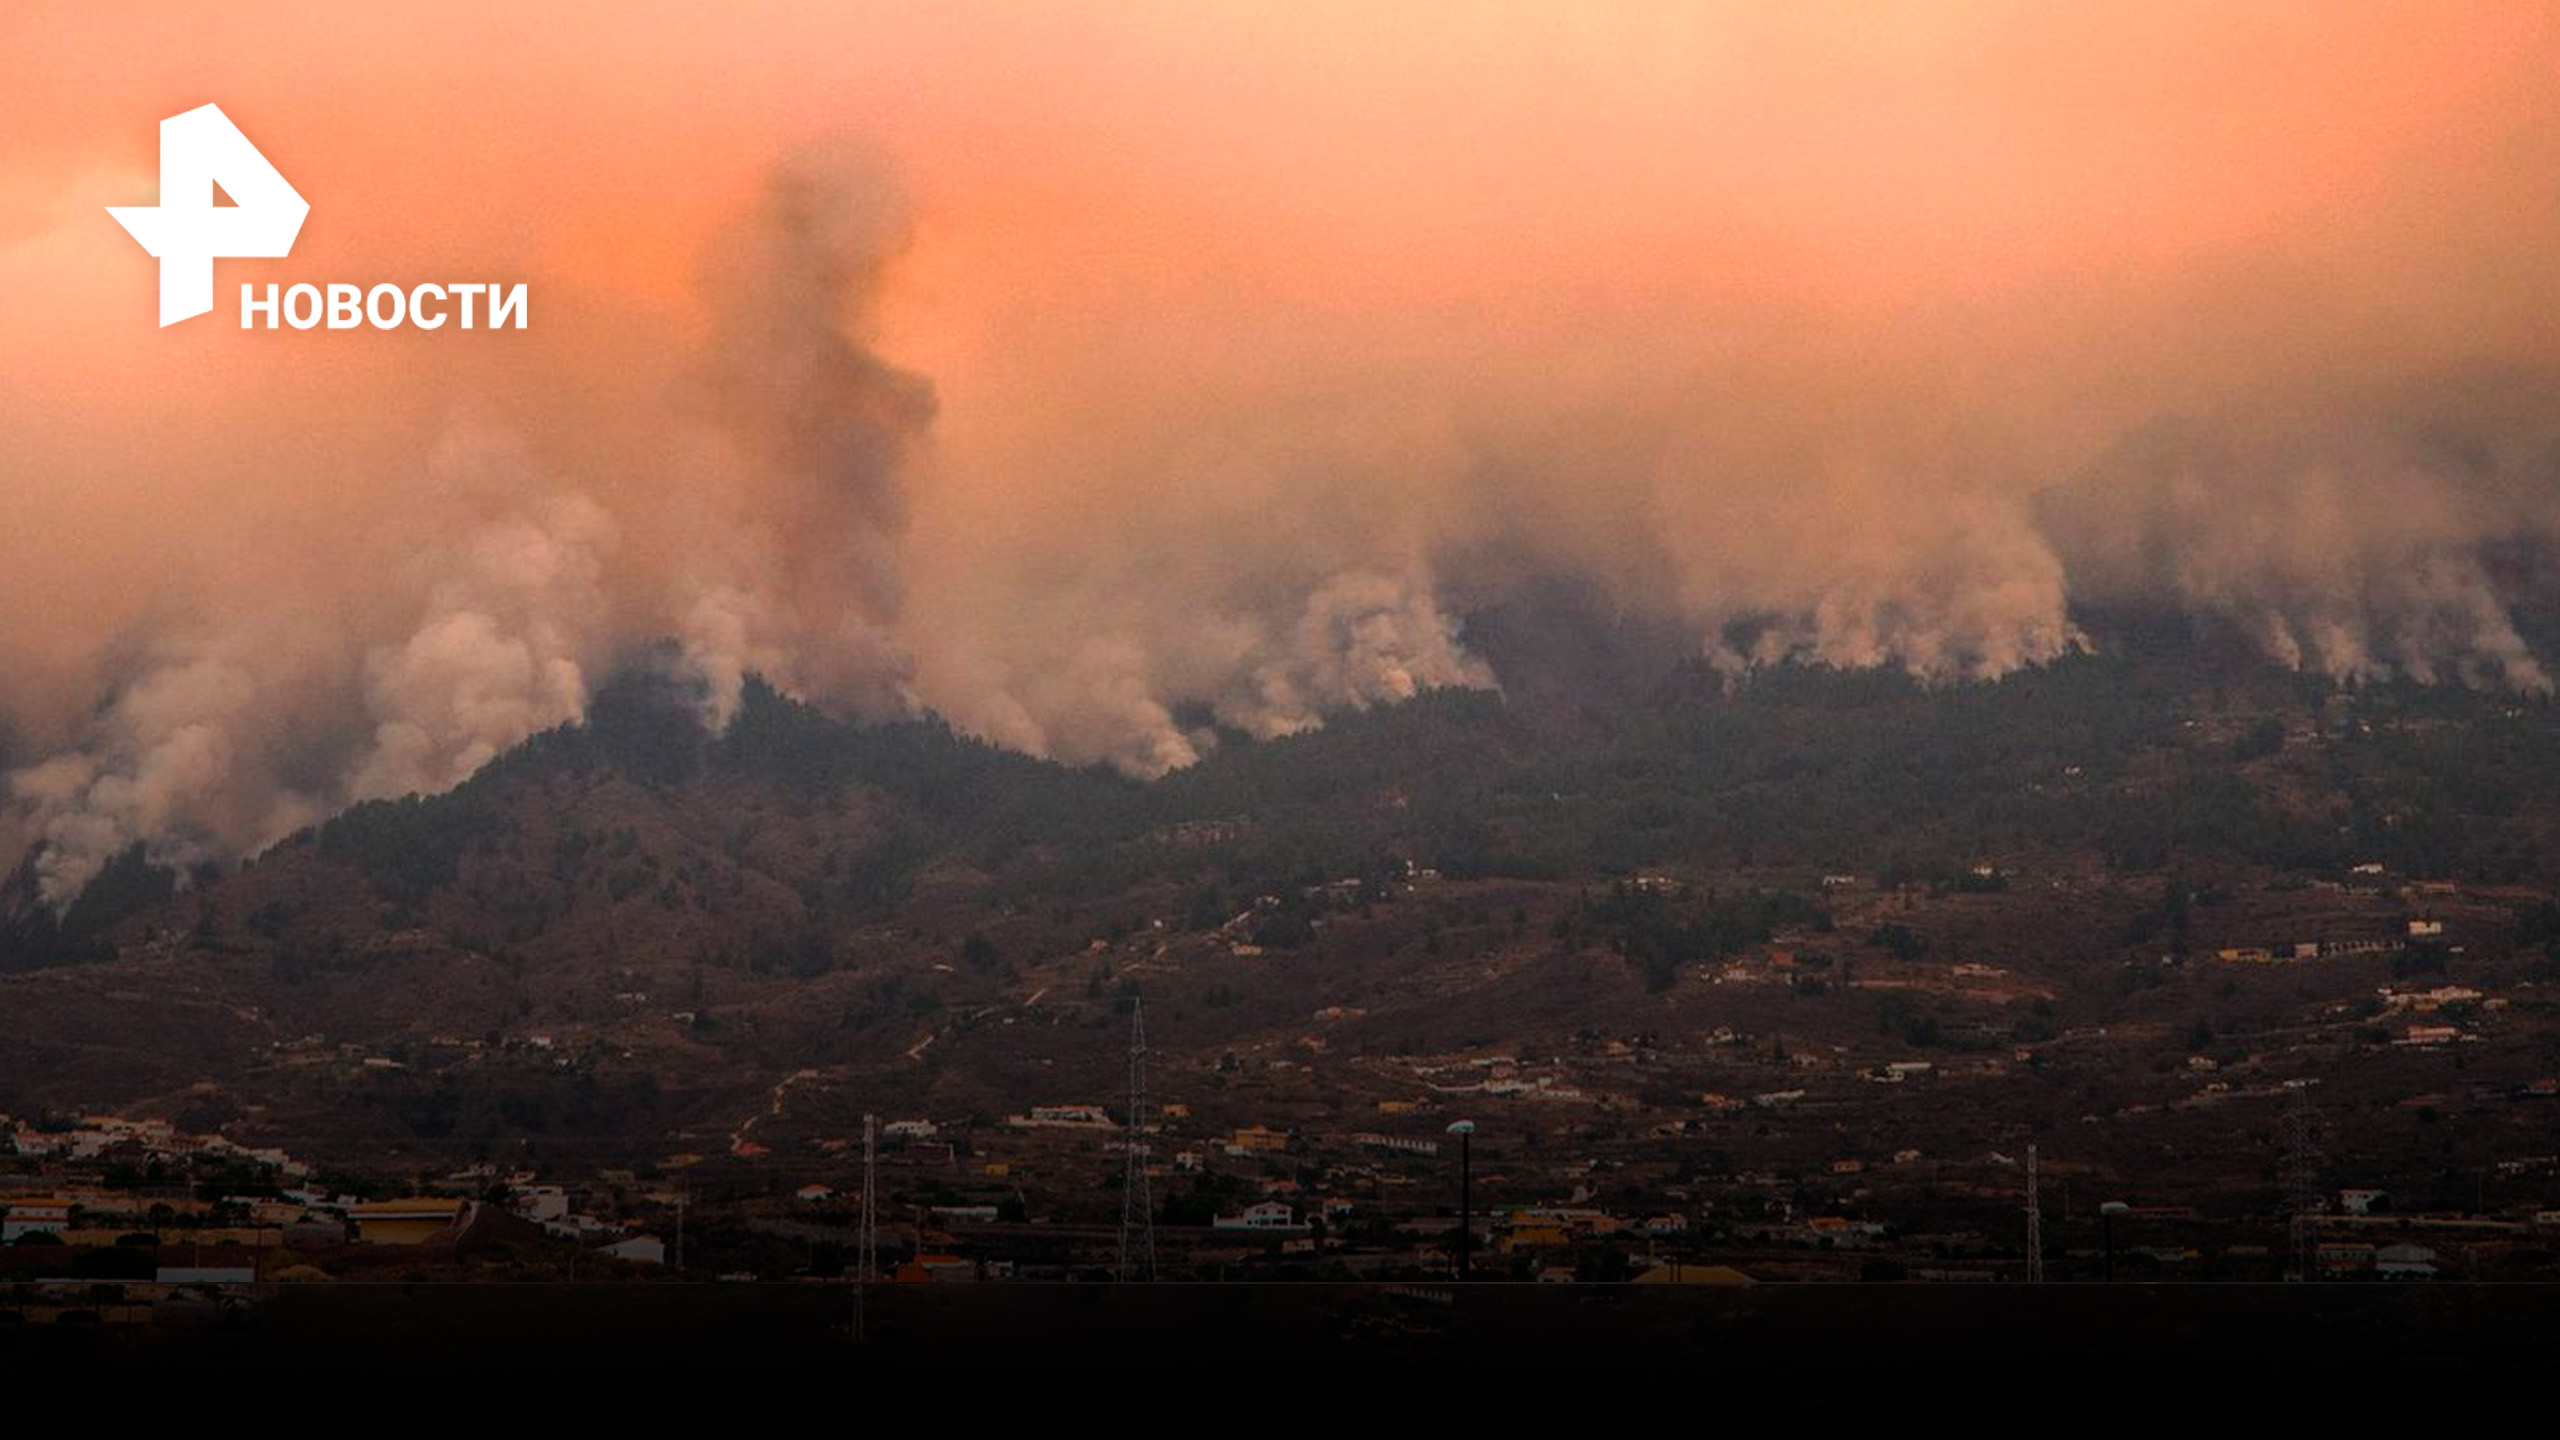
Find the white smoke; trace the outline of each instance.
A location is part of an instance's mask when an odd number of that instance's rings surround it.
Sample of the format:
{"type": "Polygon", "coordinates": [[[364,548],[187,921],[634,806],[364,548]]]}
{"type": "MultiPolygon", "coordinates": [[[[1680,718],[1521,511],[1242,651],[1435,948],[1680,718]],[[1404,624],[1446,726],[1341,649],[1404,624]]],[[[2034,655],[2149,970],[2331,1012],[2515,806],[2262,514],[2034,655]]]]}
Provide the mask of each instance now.
{"type": "Polygon", "coordinates": [[[63,907],[117,854],[139,842],[157,862],[183,867],[251,851],[317,818],[333,797],[301,793],[285,779],[261,692],[266,680],[254,655],[235,646],[227,656],[208,645],[193,659],[173,659],[147,669],[92,719],[84,745],[8,776],[12,799],[27,809],[42,847],[35,866],[45,901],[63,907]]]}
{"type": "Polygon", "coordinates": [[[1489,666],[1462,647],[1455,622],[1441,612],[1423,580],[1355,570],[1257,607],[1209,602],[1177,615],[1097,612],[1094,624],[1060,652],[1024,656],[1007,667],[981,655],[967,674],[944,676],[945,689],[970,701],[965,723],[1000,744],[1073,764],[1101,763],[1149,779],[1195,763],[1217,746],[1217,725],[1184,723],[1179,712],[1197,709],[1219,724],[1264,740],[1302,732],[1334,714],[1402,701],[1434,687],[1490,688],[1496,683],[1489,666]]]}
{"type": "Polygon", "coordinates": [[[1798,659],[1843,667],[1898,666],[1931,683],[1990,678],[2058,658],[2088,643],[2071,619],[2064,567],[2022,503],[1985,485],[1833,457],[1737,457],[1684,453],[1657,493],[1665,540],[1674,552],[1681,605],[1702,622],[1708,659],[1727,673],[1798,659]],[[1933,503],[1915,507],[1909,495],[1924,488],[1933,503]]]}
{"type": "Polygon", "coordinates": [[[219,632],[175,632],[88,723],[74,746],[6,777],[9,794],[32,818],[41,891],[50,904],[64,905],[119,851],[142,842],[156,861],[181,866],[254,852],[355,800],[451,788],[510,745],[581,714],[602,633],[599,579],[612,527],[592,501],[558,494],[532,500],[427,548],[380,579],[387,594],[416,596],[407,634],[352,656],[329,641],[330,617],[263,611],[237,617],[219,632]]]}
{"type": "Polygon", "coordinates": [[[207,618],[181,629],[147,618],[155,639],[109,697],[53,755],[8,777],[8,792],[42,848],[37,863],[43,898],[63,906],[122,848],[145,841],[155,858],[179,864],[249,854],[353,801],[449,789],[528,736],[581,718],[599,671],[640,644],[672,637],[715,725],[727,723],[748,673],[834,707],[873,717],[912,712],[908,659],[898,638],[905,469],[934,412],[930,386],[880,361],[864,340],[881,271],[904,242],[903,208],[872,172],[855,163],[802,157],[714,251],[702,284],[714,322],[701,355],[669,376],[654,449],[628,452],[644,471],[580,489],[559,480],[560,437],[530,435],[479,404],[457,405],[375,529],[337,537],[364,555],[328,554],[251,582],[275,581],[268,605],[174,588],[167,607],[201,610],[207,618]],[[626,567],[626,532],[637,524],[653,550],[626,567]],[[337,594],[304,580],[352,573],[361,585],[337,594]]]}
{"type": "MultiPolygon", "coordinates": [[[[148,199],[149,126],[104,135],[99,114],[151,115],[159,63],[78,76],[43,59],[96,48],[83,7],[28,7],[0,216],[0,473],[0,650],[13,796],[56,900],[137,839],[172,860],[240,855],[356,796],[446,786],[528,732],[579,714],[602,666],[669,637],[722,725],[752,672],[842,715],[940,714],[1002,745],[1151,776],[1197,761],[1227,731],[1277,737],[1436,685],[1495,685],[1455,618],[1550,576],[1689,627],[1717,665],[1890,665],[1948,684],[2068,655],[2084,608],[2165,603],[2232,625],[2279,662],[2327,674],[2550,688],[2516,621],[2508,552],[2558,538],[2551,391],[2560,23],[2534,7],[2482,7],[2462,23],[2202,4],[1969,8],[1886,28],[1832,7],[1709,7],[1666,24],[1655,6],[1453,27],[1423,11],[1212,8],[1177,23],[809,8],[659,27],[565,96],[589,27],[535,26],[386,75],[361,127],[326,87],[270,85],[252,127],[332,197],[295,259],[314,273],[529,277],[538,297],[530,332],[318,335],[117,329],[100,317],[148,314],[148,266],[97,208],[148,199]],[[817,128],[871,135],[915,191],[915,213],[866,158],[807,151],[762,187],[752,170],[817,128]],[[470,165],[383,168],[380,156],[452,150],[446,90],[474,76],[473,134],[560,141],[462,146],[470,165]],[[2190,448],[2143,452],[2125,438],[2194,415],[2190,448]],[[424,464],[452,410],[491,412],[424,464]]],[[[175,56],[307,54],[357,64],[382,34],[207,12],[122,41],[175,56]]]]}
{"type": "Polygon", "coordinates": [[[416,628],[403,642],[373,649],[364,662],[364,704],[376,721],[371,745],[358,759],[346,791],[353,800],[446,790],[531,734],[580,718],[586,706],[591,650],[603,630],[602,568],[614,534],[610,519],[590,499],[563,495],[488,524],[451,546],[431,549],[416,562],[428,599],[416,628]]]}
{"type": "Polygon", "coordinates": [[[1214,702],[1218,719],[1258,737],[1269,738],[1311,730],[1330,714],[1402,701],[1435,687],[1491,688],[1496,683],[1489,667],[1461,647],[1456,627],[1421,585],[1373,572],[1340,576],[1309,595],[1294,626],[1255,645],[1234,685],[1214,702]]]}
{"type": "Polygon", "coordinates": [[[2397,678],[2548,695],[2553,680],[2515,626],[2511,599],[2491,560],[2503,544],[2546,544],[2560,535],[2560,497],[2549,484],[2550,449],[2533,441],[2548,425],[2531,417],[2472,417],[2490,440],[2458,446],[2467,461],[2367,422],[2343,420],[2313,435],[2292,432],[2215,445],[2148,438],[2045,506],[2044,523],[2069,561],[2074,591],[2107,603],[2171,604],[2233,625],[2277,664],[2350,682],[2397,678]]]}
{"type": "Polygon", "coordinates": [[[1103,762],[1132,775],[1151,778],[1195,763],[1215,742],[1210,732],[1186,730],[1176,723],[1159,682],[1150,674],[1146,650],[1124,636],[1094,636],[1055,663],[1016,678],[1004,693],[1004,710],[1012,719],[998,737],[1031,752],[1075,763],[1103,762]]]}

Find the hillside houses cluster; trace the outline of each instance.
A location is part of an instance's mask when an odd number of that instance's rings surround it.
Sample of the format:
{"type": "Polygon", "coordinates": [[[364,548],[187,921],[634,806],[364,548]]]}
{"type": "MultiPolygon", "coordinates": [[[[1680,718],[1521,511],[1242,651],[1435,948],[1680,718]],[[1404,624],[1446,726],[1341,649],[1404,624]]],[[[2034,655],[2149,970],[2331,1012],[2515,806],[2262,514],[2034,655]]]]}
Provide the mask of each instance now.
{"type": "Polygon", "coordinates": [[[93,1114],[67,1123],[0,1118],[0,1152],[16,1162],[0,1174],[0,1242],[21,1271],[57,1251],[67,1267],[122,1279],[184,1285],[332,1278],[334,1266],[364,1272],[385,1251],[451,1255],[501,1215],[604,1253],[647,1259],[654,1242],[626,1220],[606,1219],[573,1203],[573,1192],[526,1171],[503,1172],[485,1162],[427,1181],[413,1195],[367,1196],[335,1190],[315,1179],[315,1164],[277,1148],[243,1146],[222,1135],[189,1134],[165,1119],[93,1114]],[[81,1259],[84,1250],[115,1253],[114,1264],[81,1259]],[[181,1249],[186,1263],[167,1263],[181,1249]]]}

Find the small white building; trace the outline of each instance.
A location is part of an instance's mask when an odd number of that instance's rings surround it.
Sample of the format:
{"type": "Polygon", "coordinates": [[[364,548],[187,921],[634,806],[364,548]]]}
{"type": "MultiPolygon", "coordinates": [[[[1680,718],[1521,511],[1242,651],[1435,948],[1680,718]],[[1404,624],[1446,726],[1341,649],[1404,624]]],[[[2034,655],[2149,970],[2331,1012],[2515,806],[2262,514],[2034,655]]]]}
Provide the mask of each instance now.
{"type": "Polygon", "coordinates": [[[1006,1124],[1019,1128],[1115,1128],[1103,1106],[1091,1104],[1033,1106],[1028,1115],[1009,1116],[1006,1124]]]}
{"type": "Polygon", "coordinates": [[[1219,1229],[1246,1230],[1286,1230],[1302,1228],[1291,1205],[1275,1201],[1264,1201],[1248,1207],[1236,1215],[1222,1215],[1214,1218],[1213,1227],[1219,1229]]]}

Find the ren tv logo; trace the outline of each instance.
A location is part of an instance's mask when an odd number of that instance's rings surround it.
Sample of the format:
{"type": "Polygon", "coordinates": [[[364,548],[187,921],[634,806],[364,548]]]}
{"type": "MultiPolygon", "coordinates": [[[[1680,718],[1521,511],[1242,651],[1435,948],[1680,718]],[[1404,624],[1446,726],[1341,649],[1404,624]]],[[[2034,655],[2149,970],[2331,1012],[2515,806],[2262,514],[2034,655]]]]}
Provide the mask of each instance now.
{"type": "MultiPolygon", "coordinates": [[[[160,122],[159,205],[105,207],[159,264],[159,325],[164,327],[214,309],[213,271],[216,258],[285,258],[310,211],[310,205],[220,109],[209,103],[160,122]],[[215,204],[216,186],[234,202],[229,206],[215,204]]],[[[265,285],[263,295],[246,282],[241,287],[241,326],[300,329],[411,328],[434,331],[454,321],[459,329],[527,329],[527,287],[523,283],[325,284],[265,285]]]]}

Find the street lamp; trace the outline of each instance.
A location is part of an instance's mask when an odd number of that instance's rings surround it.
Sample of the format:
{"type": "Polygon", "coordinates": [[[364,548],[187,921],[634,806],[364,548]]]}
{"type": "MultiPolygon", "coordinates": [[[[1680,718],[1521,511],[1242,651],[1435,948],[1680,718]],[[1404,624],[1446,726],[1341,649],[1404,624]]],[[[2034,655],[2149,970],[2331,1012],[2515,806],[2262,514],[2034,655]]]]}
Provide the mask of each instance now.
{"type": "Polygon", "coordinates": [[[1460,1119],[1447,1126],[1447,1133],[1458,1137],[1461,1151],[1461,1226],[1457,1263],[1457,1280],[1464,1284],[1469,1278],[1469,1263],[1472,1244],[1471,1139],[1477,1126],[1470,1120],[1460,1119]]]}
{"type": "Polygon", "coordinates": [[[2113,1233],[2114,1220],[2117,1216],[2129,1213],[2131,1207],[2124,1201],[2108,1201],[2099,1206],[2104,1237],[2104,1279],[2110,1282],[2114,1279],[2115,1259],[2115,1245],[2113,1233]]]}

